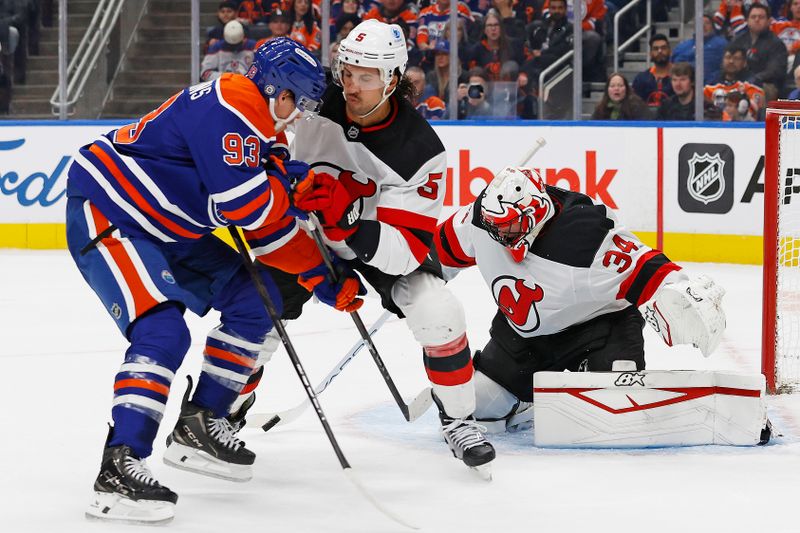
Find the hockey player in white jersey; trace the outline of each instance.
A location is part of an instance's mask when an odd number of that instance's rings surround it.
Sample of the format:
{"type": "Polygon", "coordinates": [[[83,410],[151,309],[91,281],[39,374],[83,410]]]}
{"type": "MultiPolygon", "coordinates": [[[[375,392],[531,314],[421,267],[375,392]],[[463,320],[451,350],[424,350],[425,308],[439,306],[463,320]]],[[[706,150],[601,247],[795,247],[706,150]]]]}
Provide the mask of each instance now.
{"type": "MultiPolygon", "coordinates": [[[[439,138],[406,98],[412,86],[403,75],[407,61],[406,43],[399,26],[369,20],[357,25],[341,43],[333,72],[334,81],[323,96],[324,105],[318,117],[296,124],[293,156],[309,163],[315,172],[314,191],[294,199],[297,208],[316,212],[323,226],[325,240],[336,253],[361,274],[379,293],[384,307],[407,319],[408,327],[422,347],[424,364],[440,413],[443,437],[456,457],[472,468],[485,465],[494,459],[495,451],[473,419],[475,400],[471,354],[466,334],[465,314],[460,303],[445,286],[439,264],[430,248],[445,194],[446,152],[439,138]]],[[[291,280],[281,287],[284,298],[284,318],[298,316],[300,307],[309,297],[291,280]]]]}
{"type": "Polygon", "coordinates": [[[621,226],[609,208],[593,202],[588,196],[546,185],[534,169],[507,167],[498,174],[473,204],[463,207],[439,226],[434,240],[441,264],[458,269],[477,265],[499,308],[492,322],[489,343],[474,358],[478,421],[496,431],[517,426],[531,410],[533,373],[541,370],[610,371],[615,360],[634,361],[638,371],[645,367],[643,329],[646,320],[668,345],[692,343],[707,357],[717,347],[725,327],[725,316],[720,304],[725,291],[706,276],[691,278],[659,251],[650,248],[621,226]]]}

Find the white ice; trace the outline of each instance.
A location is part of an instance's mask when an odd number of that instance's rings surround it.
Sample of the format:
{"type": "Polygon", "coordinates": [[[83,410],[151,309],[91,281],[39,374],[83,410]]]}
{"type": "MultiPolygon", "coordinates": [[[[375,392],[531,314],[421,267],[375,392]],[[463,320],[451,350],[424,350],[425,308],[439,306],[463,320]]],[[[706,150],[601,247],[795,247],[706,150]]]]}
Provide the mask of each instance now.
{"type": "MultiPolygon", "coordinates": [[[[711,532],[800,532],[798,505],[800,475],[800,398],[789,396],[770,398],[770,416],[782,436],[766,447],[739,448],[719,447],[624,451],[562,451],[535,449],[529,432],[494,439],[498,454],[492,483],[482,482],[452,457],[437,433],[437,421],[433,409],[414,425],[404,422],[369,356],[362,352],[320,398],[342,449],[368,489],[387,506],[429,532],[711,532]]],[[[98,468],[110,410],[113,380],[127,344],[64,251],[1,251],[0,262],[0,532],[132,532],[140,527],[89,522],[83,518],[98,468]]],[[[180,495],[174,522],[166,527],[175,532],[392,532],[404,530],[373,509],[348,483],[312,409],[294,423],[265,433],[247,429],[242,436],[258,455],[253,481],[240,485],[171,469],[161,462],[165,437],[175,422],[187,372],[197,375],[206,332],[215,325],[216,315],[203,318],[186,315],[194,340],[173,390],[150,464],[157,478],[180,495]]],[[[760,268],[750,266],[690,264],[689,271],[708,273],[727,289],[728,328],[719,350],[707,360],[690,347],[668,348],[647,330],[647,360],[650,368],[759,370],[761,295],[760,268]]],[[[308,305],[303,318],[291,324],[289,331],[313,383],[324,376],[358,338],[349,318],[321,305],[308,305]]],[[[376,335],[376,342],[402,393],[409,399],[426,385],[420,350],[401,320],[393,319],[376,335]]],[[[282,349],[267,366],[255,411],[283,410],[300,402],[305,395],[282,349]]],[[[495,309],[478,273],[467,271],[451,285],[466,306],[472,347],[480,348],[488,339],[488,325],[495,309]]],[[[362,313],[369,324],[381,313],[377,299],[370,299],[362,313]]]]}

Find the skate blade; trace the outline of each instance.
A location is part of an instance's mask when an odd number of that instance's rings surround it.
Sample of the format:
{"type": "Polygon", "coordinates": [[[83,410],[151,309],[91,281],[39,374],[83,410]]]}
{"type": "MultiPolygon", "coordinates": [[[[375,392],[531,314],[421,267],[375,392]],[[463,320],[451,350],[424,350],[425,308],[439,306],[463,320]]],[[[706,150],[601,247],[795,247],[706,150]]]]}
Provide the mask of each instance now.
{"type": "Polygon", "coordinates": [[[488,482],[492,481],[492,470],[491,465],[492,464],[488,463],[483,465],[473,467],[469,467],[472,472],[479,478],[484,481],[488,482]]]}
{"type": "Polygon", "coordinates": [[[170,502],[147,500],[134,501],[117,494],[95,492],[94,500],[85,513],[85,517],[90,520],[137,525],[152,525],[157,526],[167,524],[173,520],[175,505],[170,502]]]}
{"type": "Polygon", "coordinates": [[[245,482],[252,479],[252,465],[239,465],[225,462],[211,456],[206,452],[185,446],[173,441],[167,448],[163,457],[164,463],[175,468],[229,481],[240,482],[245,482]]]}

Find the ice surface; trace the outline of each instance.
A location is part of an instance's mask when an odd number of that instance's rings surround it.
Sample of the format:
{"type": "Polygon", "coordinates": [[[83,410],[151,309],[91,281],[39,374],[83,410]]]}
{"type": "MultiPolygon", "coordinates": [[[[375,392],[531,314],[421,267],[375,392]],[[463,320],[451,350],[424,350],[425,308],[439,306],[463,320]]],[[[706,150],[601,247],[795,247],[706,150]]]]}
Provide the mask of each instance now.
{"type": "MultiPolygon", "coordinates": [[[[345,454],[365,484],[384,504],[430,532],[711,532],[800,532],[797,504],[800,477],[800,396],[770,398],[770,416],[783,436],[764,448],[709,447],[631,451],[572,451],[535,449],[530,432],[493,438],[498,451],[491,483],[482,482],[452,457],[437,433],[437,420],[432,410],[413,425],[403,421],[367,352],[361,352],[320,398],[345,454]]],[[[83,517],[98,468],[110,410],[113,380],[127,345],[66,254],[60,251],[0,251],[0,498],[0,532],[132,532],[140,527],[88,522],[83,517]]],[[[269,431],[246,430],[242,436],[258,455],[253,481],[240,485],[171,469],[161,462],[165,437],[176,418],[187,371],[197,376],[206,332],[215,325],[216,317],[186,315],[194,340],[174,387],[150,465],[159,480],[180,494],[176,518],[167,530],[179,532],[391,532],[404,530],[375,511],[346,480],[311,409],[294,423],[269,431]]],[[[729,324],[720,348],[709,360],[690,347],[667,348],[648,328],[646,332],[649,368],[759,370],[761,287],[760,268],[747,266],[690,264],[687,270],[709,274],[728,290],[724,302],[729,324]]],[[[322,378],[358,338],[350,319],[321,305],[308,305],[304,316],[288,328],[313,383],[322,378]]],[[[391,319],[376,336],[376,343],[401,392],[409,399],[426,385],[420,351],[402,321],[391,319]]],[[[255,411],[273,411],[295,406],[305,395],[282,349],[267,366],[255,411]]],[[[451,285],[466,306],[471,344],[479,348],[486,342],[494,305],[477,271],[464,272],[451,285]]],[[[368,325],[382,313],[377,300],[370,298],[362,313],[368,325]]]]}

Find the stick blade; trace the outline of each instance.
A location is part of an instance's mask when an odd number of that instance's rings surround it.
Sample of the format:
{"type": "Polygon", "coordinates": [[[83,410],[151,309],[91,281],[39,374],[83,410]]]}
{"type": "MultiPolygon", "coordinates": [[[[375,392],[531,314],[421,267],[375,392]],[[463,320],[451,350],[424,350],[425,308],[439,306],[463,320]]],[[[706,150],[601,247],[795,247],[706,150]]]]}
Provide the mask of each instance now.
{"type": "Polygon", "coordinates": [[[427,387],[417,395],[408,406],[408,412],[407,421],[412,422],[421,417],[430,407],[433,403],[432,391],[431,387],[427,387]]]}

